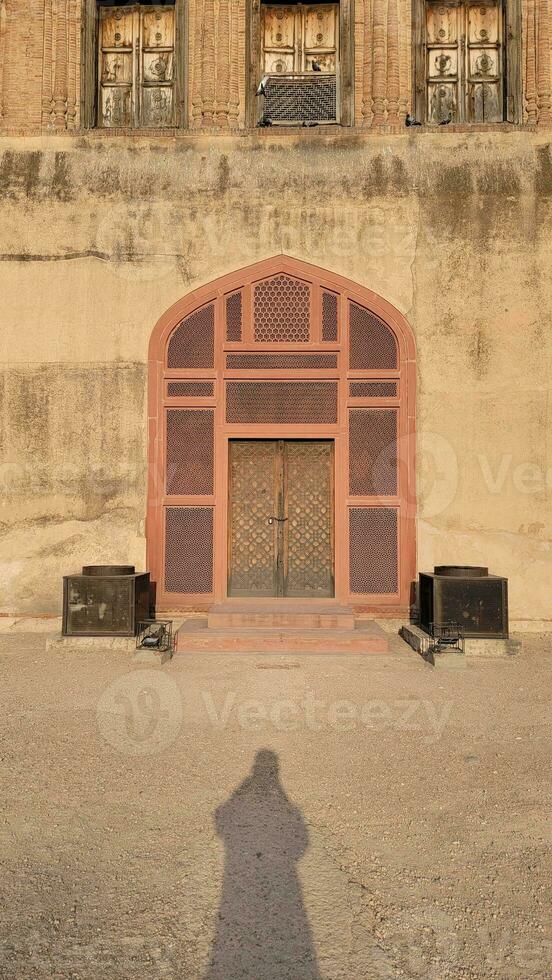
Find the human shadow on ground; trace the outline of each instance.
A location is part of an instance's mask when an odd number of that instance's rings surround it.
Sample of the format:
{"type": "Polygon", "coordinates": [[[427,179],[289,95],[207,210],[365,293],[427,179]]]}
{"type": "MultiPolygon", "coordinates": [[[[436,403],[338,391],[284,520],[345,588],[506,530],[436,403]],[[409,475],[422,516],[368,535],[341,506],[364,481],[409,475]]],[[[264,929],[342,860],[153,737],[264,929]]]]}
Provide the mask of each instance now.
{"type": "Polygon", "coordinates": [[[257,753],[250,773],[215,813],[216,832],[225,844],[225,862],[223,884],[210,965],[204,980],[321,980],[310,926],[297,873],[297,863],[308,847],[308,832],[300,811],[288,798],[279,778],[278,756],[272,751],[264,749],[257,753]]]}

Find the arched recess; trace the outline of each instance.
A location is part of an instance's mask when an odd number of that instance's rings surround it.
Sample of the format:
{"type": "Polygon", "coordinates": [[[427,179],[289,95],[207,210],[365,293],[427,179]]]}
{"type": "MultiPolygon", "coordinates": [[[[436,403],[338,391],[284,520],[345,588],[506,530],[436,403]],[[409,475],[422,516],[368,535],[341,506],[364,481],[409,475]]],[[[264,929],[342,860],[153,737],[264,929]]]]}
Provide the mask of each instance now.
{"type": "Polygon", "coordinates": [[[158,609],[206,608],[228,596],[229,530],[229,449],[234,440],[323,440],[332,444],[333,472],[332,529],[334,600],[362,609],[397,615],[407,609],[415,570],[415,345],[411,329],[402,314],[382,297],[347,279],[282,254],[232,273],[193,291],[170,308],[154,327],[149,350],[149,474],[147,527],[147,564],[157,587],[158,609]]]}

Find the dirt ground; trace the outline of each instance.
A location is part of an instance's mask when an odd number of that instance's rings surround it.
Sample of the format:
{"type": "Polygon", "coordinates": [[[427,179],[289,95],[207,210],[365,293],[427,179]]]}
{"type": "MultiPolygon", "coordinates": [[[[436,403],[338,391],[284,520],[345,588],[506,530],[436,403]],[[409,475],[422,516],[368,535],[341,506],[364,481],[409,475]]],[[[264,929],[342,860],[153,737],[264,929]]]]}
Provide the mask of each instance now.
{"type": "Polygon", "coordinates": [[[552,974],[551,777],[550,702],[552,647],[541,639],[525,640],[521,655],[502,660],[479,660],[457,668],[432,668],[407,648],[386,656],[179,655],[161,669],[133,665],[127,655],[103,650],[79,655],[46,652],[44,634],[0,637],[1,703],[1,977],[5,980],[33,978],[227,980],[369,980],[373,978],[549,978],[552,974]]]}

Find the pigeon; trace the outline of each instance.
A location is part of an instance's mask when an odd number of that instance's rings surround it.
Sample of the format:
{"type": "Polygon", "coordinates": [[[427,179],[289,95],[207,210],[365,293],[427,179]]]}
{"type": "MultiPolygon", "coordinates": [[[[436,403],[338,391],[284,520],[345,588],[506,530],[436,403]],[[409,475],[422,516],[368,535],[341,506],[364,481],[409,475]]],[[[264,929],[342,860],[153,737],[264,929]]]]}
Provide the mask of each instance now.
{"type": "Polygon", "coordinates": [[[417,120],[409,113],[407,113],[405,120],[405,124],[407,127],[416,126],[421,126],[422,124],[417,120]]]}
{"type": "Polygon", "coordinates": [[[269,79],[269,75],[265,74],[261,79],[256,94],[258,96],[266,96],[266,86],[269,79]]]}
{"type": "Polygon", "coordinates": [[[317,61],[313,60],[311,66],[313,71],[315,72],[319,72],[323,71],[321,66],[317,61]]]}
{"type": "Polygon", "coordinates": [[[444,119],[440,121],[439,125],[447,125],[451,123],[452,121],[452,113],[449,113],[448,119],[444,119]]]}
{"type": "Polygon", "coordinates": [[[264,114],[263,115],[257,124],[258,127],[267,127],[272,126],[272,120],[264,114]]]}
{"type": "Polygon", "coordinates": [[[318,125],[318,122],[314,121],[305,121],[305,119],[302,123],[303,128],[304,127],[314,127],[318,125]]]}

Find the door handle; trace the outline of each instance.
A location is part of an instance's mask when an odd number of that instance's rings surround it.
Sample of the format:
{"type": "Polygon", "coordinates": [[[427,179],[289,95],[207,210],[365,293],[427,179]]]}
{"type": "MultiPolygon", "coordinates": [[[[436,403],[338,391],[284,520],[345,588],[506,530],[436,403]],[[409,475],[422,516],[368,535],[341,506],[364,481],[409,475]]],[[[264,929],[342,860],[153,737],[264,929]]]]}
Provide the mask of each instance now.
{"type": "Polygon", "coordinates": [[[267,520],[268,525],[272,525],[274,521],[276,521],[280,523],[287,521],[288,519],[287,517],[283,518],[281,518],[274,516],[270,516],[267,520]]]}

